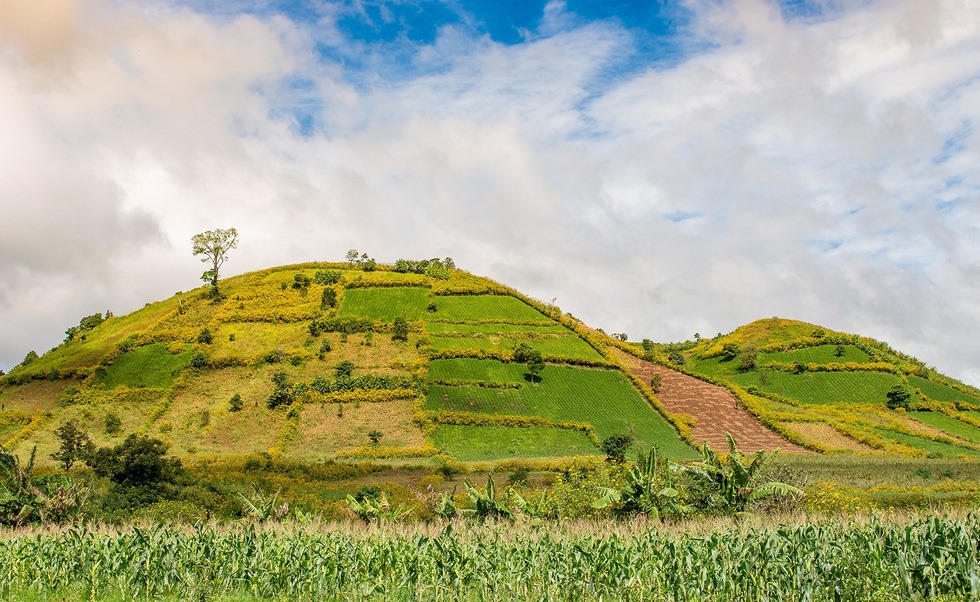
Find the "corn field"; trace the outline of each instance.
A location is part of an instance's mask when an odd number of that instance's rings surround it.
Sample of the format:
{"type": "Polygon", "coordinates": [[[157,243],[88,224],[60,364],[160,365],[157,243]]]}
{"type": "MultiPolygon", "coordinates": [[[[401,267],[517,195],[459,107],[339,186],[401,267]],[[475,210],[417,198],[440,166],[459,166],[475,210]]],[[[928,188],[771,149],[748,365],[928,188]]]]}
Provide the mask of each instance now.
{"type": "Polygon", "coordinates": [[[305,527],[256,528],[134,528],[119,532],[72,528],[57,532],[11,533],[0,540],[0,599],[93,599],[268,600],[668,600],[687,601],[798,600],[906,600],[913,599],[976,600],[980,594],[980,518],[971,515],[961,518],[920,518],[904,525],[881,522],[812,524],[766,528],[734,528],[700,535],[644,529],[515,529],[513,525],[455,527],[441,533],[319,530],[305,527]]]}

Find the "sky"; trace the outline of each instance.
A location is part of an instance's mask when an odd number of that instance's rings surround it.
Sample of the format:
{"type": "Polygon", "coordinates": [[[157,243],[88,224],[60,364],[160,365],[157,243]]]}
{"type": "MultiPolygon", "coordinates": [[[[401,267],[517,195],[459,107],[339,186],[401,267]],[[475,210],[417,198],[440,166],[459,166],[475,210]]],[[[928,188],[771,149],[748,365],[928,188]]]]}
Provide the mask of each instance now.
{"type": "Polygon", "coordinates": [[[453,257],[458,266],[557,305],[591,325],[638,340],[672,341],[723,333],[759,318],[779,316],[872,336],[974,385],[980,385],[980,83],[980,3],[973,0],[522,0],[292,0],[0,0],[0,369],[9,370],[31,350],[41,353],[58,344],[81,317],[109,309],[118,315],[201,285],[202,264],[191,252],[191,236],[208,229],[236,227],[240,241],[223,268],[223,276],[301,261],[340,261],[351,247],[386,263],[401,258],[453,257]]]}

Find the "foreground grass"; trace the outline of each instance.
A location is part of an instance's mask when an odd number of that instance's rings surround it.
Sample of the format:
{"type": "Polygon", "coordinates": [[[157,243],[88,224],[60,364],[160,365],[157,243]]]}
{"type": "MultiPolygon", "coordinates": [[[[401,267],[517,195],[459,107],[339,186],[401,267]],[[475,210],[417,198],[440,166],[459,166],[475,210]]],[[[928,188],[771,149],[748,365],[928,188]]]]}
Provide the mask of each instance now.
{"type": "Polygon", "coordinates": [[[922,516],[903,518],[797,523],[770,527],[760,523],[707,522],[669,528],[643,523],[581,523],[515,528],[513,524],[359,528],[350,525],[216,528],[135,527],[119,531],[72,528],[60,531],[12,532],[0,537],[0,592],[4,600],[158,599],[239,600],[716,600],[975,600],[980,587],[977,542],[980,537],[980,517],[922,516]]]}

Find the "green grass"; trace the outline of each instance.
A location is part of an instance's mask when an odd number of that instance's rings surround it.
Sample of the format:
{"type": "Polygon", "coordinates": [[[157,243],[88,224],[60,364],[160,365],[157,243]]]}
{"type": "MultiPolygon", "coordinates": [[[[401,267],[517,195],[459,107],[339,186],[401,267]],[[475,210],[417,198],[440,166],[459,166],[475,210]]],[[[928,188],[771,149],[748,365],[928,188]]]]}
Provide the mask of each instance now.
{"type": "Polygon", "coordinates": [[[899,377],[890,373],[867,372],[808,372],[800,374],[773,371],[768,374],[768,384],[761,384],[758,371],[732,375],[731,380],[742,386],[756,386],[763,390],[798,400],[805,403],[819,404],[836,403],[885,403],[887,391],[892,387],[903,383],[899,377]]]}
{"type": "Polygon", "coordinates": [[[965,440],[980,443],[980,428],[939,412],[910,412],[908,416],[965,440]]]}
{"type": "Polygon", "coordinates": [[[519,338],[486,336],[466,337],[441,337],[436,335],[431,337],[432,347],[435,351],[448,350],[468,350],[472,349],[487,350],[513,350],[521,343],[526,343],[533,349],[541,352],[544,356],[563,359],[575,359],[602,360],[603,356],[582,339],[570,333],[566,335],[545,335],[534,338],[519,338]]]}
{"type": "Polygon", "coordinates": [[[426,327],[429,333],[433,335],[448,334],[498,334],[521,333],[552,334],[572,334],[569,330],[560,324],[518,324],[498,323],[476,324],[463,324],[440,322],[429,322],[426,327]]]}
{"type": "Polygon", "coordinates": [[[681,440],[672,426],[646,403],[627,378],[619,371],[548,365],[541,373],[540,382],[533,384],[526,380],[524,366],[488,360],[436,360],[430,365],[430,380],[468,380],[520,384],[517,398],[510,392],[499,395],[499,388],[476,391],[477,387],[432,387],[426,402],[431,409],[468,409],[470,403],[481,404],[493,413],[511,413],[508,407],[518,409],[524,404],[528,414],[556,421],[590,422],[600,439],[632,428],[640,447],[658,446],[672,458],[694,458],[696,452],[681,440]],[[494,409],[494,394],[500,399],[499,409],[494,409]]]}
{"type": "Polygon", "coordinates": [[[439,296],[435,298],[438,311],[427,314],[429,320],[461,320],[534,322],[544,324],[554,324],[552,320],[517,298],[508,296],[492,295],[468,295],[464,296],[439,296]]]}
{"type": "Polygon", "coordinates": [[[869,355],[854,345],[845,345],[843,355],[839,357],[836,354],[837,345],[821,345],[800,349],[781,352],[759,354],[758,364],[762,365],[771,361],[811,363],[821,364],[851,362],[866,363],[871,359],[869,355]]]}
{"type": "Polygon", "coordinates": [[[933,400],[943,402],[949,402],[964,401],[976,403],[980,403],[980,399],[944,385],[930,381],[914,375],[909,375],[909,384],[914,387],[921,390],[924,395],[933,400]]]}
{"type": "Polygon", "coordinates": [[[137,348],[121,355],[106,370],[107,374],[102,382],[111,389],[121,384],[133,388],[147,387],[168,388],[176,376],[190,364],[192,352],[188,349],[178,354],[171,354],[163,344],[157,343],[137,348]]]}
{"type": "Polygon", "coordinates": [[[601,455],[585,433],[578,431],[547,427],[533,427],[519,428],[513,427],[440,425],[433,437],[433,442],[437,447],[442,448],[456,458],[464,461],[498,459],[513,457],[557,457],[573,455],[601,455]]]}
{"type": "Polygon", "coordinates": [[[524,400],[519,389],[509,388],[498,388],[471,386],[457,386],[431,385],[427,392],[426,409],[433,410],[444,410],[504,415],[529,415],[534,413],[524,400]]]}
{"type": "Polygon", "coordinates": [[[394,287],[390,288],[377,288],[349,289],[344,292],[344,299],[337,316],[352,316],[361,317],[377,320],[392,321],[397,317],[401,317],[407,320],[416,320],[420,318],[428,303],[428,292],[425,288],[409,287],[394,287]]]}
{"type": "Polygon", "coordinates": [[[882,436],[924,451],[933,456],[942,457],[955,457],[959,456],[980,457],[980,451],[972,450],[945,443],[935,441],[922,437],[902,433],[887,429],[876,429],[882,436]]]}

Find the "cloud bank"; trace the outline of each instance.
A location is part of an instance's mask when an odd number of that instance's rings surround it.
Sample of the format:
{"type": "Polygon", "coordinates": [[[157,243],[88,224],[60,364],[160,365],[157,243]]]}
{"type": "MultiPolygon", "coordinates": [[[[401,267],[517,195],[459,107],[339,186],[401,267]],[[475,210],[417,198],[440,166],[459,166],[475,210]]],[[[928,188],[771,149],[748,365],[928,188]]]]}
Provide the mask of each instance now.
{"type": "Polygon", "coordinates": [[[557,1],[545,6],[537,26],[516,43],[501,44],[465,20],[440,26],[431,41],[363,40],[343,26],[352,5],[324,3],[301,17],[268,4],[260,11],[211,13],[192,3],[46,0],[39,11],[14,0],[0,0],[0,202],[4,229],[0,244],[0,368],[10,368],[30,350],[53,347],[81,316],[108,308],[118,313],[199,285],[200,266],[190,252],[190,236],[205,229],[235,226],[242,240],[225,269],[230,273],[304,260],[338,260],[353,246],[382,260],[452,255],[461,266],[556,303],[593,325],[639,338],[674,340],[726,331],[757,318],[779,315],[873,336],[975,385],[980,385],[980,244],[980,145],[974,127],[980,112],[980,5],[967,1],[882,0],[800,14],[761,0],[689,0],[689,18],[674,35],[671,61],[647,54],[641,34],[617,19],[585,19],[557,1]]]}

